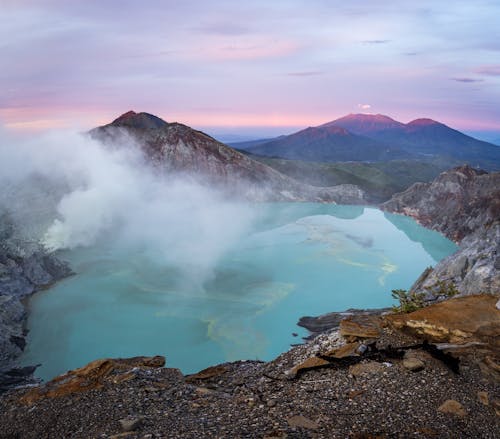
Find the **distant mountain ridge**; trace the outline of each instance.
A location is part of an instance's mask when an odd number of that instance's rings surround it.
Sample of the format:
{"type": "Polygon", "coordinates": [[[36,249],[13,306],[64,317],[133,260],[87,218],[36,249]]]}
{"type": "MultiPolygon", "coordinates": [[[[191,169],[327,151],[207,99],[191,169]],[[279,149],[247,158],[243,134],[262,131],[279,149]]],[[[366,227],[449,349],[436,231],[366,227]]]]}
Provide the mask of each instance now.
{"type": "Polygon", "coordinates": [[[89,132],[91,136],[105,143],[116,144],[126,140],[124,136],[130,136],[144,152],[148,162],[152,163],[159,171],[165,173],[183,173],[200,182],[222,189],[233,196],[254,201],[323,201],[347,203],[365,203],[364,193],[354,185],[341,185],[325,188],[311,186],[297,181],[264,164],[260,163],[216,140],[207,134],[177,122],[169,123],[151,114],[129,111],[108,124],[94,129],[89,132]]]}
{"type": "Polygon", "coordinates": [[[230,145],[236,148],[240,147],[253,154],[274,157],[324,162],[347,161],[381,161],[401,159],[436,159],[449,161],[450,165],[467,163],[475,167],[481,167],[491,170],[500,170],[500,148],[496,145],[473,138],[432,119],[420,118],[405,124],[381,114],[351,114],[316,127],[310,127],[296,133],[246,147],[235,143],[230,145]]]}
{"type": "MultiPolygon", "coordinates": [[[[356,157],[361,156],[363,161],[380,161],[416,157],[411,152],[407,152],[374,139],[353,133],[343,127],[331,125],[325,125],[317,127],[309,127],[296,133],[278,138],[246,149],[253,154],[291,159],[328,162],[357,160],[356,157]]],[[[238,147],[237,143],[232,146],[238,147]]]]}

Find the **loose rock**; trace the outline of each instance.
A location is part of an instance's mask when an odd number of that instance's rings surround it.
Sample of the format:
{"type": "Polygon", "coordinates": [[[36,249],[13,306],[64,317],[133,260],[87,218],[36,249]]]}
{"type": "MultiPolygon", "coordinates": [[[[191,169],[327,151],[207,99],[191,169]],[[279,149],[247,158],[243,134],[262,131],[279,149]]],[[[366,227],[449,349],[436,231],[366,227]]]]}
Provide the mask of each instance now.
{"type": "Polygon", "coordinates": [[[488,393],[483,391],[478,391],[477,394],[479,400],[483,405],[488,406],[489,406],[489,400],[488,393]]]}
{"type": "Polygon", "coordinates": [[[442,413],[454,415],[460,417],[465,417],[466,413],[463,407],[458,401],[454,400],[446,400],[438,409],[438,411],[442,413]]]}
{"type": "Polygon", "coordinates": [[[424,362],[416,358],[410,358],[412,357],[403,360],[403,366],[407,369],[411,371],[416,372],[422,370],[425,366],[424,362]]]}
{"type": "Polygon", "coordinates": [[[136,417],[138,418],[120,419],[119,422],[123,431],[125,432],[129,432],[137,430],[143,422],[143,418],[141,417],[136,417]]]}
{"type": "Polygon", "coordinates": [[[305,417],[301,415],[297,415],[292,417],[287,420],[288,424],[292,427],[297,427],[315,430],[319,429],[319,425],[315,422],[310,419],[305,417]]]}

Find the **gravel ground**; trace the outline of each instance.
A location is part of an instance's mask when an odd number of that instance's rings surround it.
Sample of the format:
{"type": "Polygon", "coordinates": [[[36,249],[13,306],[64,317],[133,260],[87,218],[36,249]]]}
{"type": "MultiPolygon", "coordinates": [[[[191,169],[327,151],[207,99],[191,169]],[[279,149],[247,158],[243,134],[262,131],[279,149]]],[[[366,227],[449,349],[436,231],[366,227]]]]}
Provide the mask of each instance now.
{"type": "Polygon", "coordinates": [[[26,390],[15,390],[0,396],[0,438],[225,438],[500,438],[500,397],[498,384],[483,379],[478,366],[462,362],[459,375],[453,372],[444,364],[420,349],[411,352],[412,357],[422,360],[425,368],[416,372],[404,368],[402,358],[378,362],[360,357],[355,364],[334,364],[330,367],[306,371],[293,380],[288,374],[290,367],[318,352],[340,345],[342,340],[335,331],[315,339],[306,345],[295,347],[272,362],[245,361],[223,364],[200,376],[184,377],[177,369],[161,368],[132,368],[132,379],[118,383],[106,382],[102,388],[55,398],[39,400],[32,405],[23,405],[18,399],[26,390]],[[437,409],[449,399],[460,402],[465,413],[443,413],[437,409]]]}

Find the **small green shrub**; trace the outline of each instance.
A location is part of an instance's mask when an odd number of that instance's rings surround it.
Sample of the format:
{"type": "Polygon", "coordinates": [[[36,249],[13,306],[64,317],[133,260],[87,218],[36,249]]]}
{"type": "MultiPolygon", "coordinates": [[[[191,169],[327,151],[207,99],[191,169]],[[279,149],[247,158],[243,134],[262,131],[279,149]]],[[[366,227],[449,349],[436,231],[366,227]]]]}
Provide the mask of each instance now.
{"type": "Polygon", "coordinates": [[[429,292],[436,296],[443,296],[449,298],[459,294],[459,292],[455,284],[451,281],[447,282],[441,280],[430,286],[425,288],[429,292]]]}
{"type": "Polygon", "coordinates": [[[418,293],[414,292],[410,293],[403,289],[396,289],[392,291],[392,298],[399,300],[399,306],[394,306],[393,309],[394,312],[398,312],[409,313],[418,310],[424,306],[424,293],[418,293]]]}

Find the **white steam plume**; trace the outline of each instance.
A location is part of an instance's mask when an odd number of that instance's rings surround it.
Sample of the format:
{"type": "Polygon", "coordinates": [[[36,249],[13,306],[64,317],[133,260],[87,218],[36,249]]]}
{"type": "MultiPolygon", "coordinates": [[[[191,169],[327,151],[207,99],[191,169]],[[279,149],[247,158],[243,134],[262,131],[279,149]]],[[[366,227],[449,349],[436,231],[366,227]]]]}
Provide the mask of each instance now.
{"type": "Polygon", "coordinates": [[[119,148],[109,149],[85,135],[65,132],[52,134],[25,141],[0,134],[0,185],[11,188],[8,196],[0,196],[0,202],[10,210],[16,219],[32,215],[31,222],[45,225],[38,237],[46,247],[52,250],[89,246],[110,235],[131,251],[141,248],[147,248],[160,258],[163,263],[194,272],[201,282],[210,275],[219,258],[248,231],[255,215],[250,206],[226,200],[222,194],[180,176],[158,176],[145,164],[141,153],[131,140],[124,137],[119,148]],[[29,201],[34,198],[25,194],[31,191],[38,191],[37,202],[39,207],[33,211],[29,201]],[[46,182],[48,189],[42,190],[32,182],[36,175],[37,181],[46,182]],[[25,204],[19,194],[26,198],[25,204]]]}

